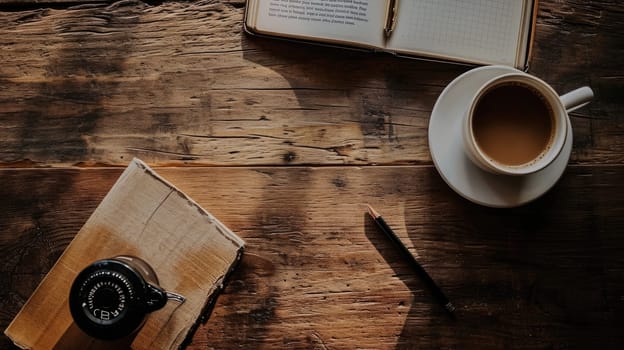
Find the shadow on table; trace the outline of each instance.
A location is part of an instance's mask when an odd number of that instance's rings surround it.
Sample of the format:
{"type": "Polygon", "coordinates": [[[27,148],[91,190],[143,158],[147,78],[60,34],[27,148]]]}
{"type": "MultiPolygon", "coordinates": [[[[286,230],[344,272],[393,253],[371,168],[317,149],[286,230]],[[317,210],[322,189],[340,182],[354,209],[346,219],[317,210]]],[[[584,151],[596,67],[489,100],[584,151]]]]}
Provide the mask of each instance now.
{"type": "MultiPolygon", "coordinates": [[[[457,318],[454,322],[436,301],[429,289],[410,268],[408,264],[367,215],[365,234],[395,273],[413,294],[410,307],[395,349],[430,348],[472,348],[489,349],[512,348],[591,348],[593,344],[601,344],[600,348],[612,348],[623,339],[618,330],[622,320],[618,312],[623,304],[618,298],[622,290],[616,281],[622,274],[617,262],[621,260],[615,252],[621,244],[610,223],[601,219],[599,212],[615,210],[615,203],[598,204],[592,197],[599,195],[608,198],[609,185],[603,189],[591,184],[601,178],[582,173],[588,170],[581,169],[565,176],[555,188],[535,202],[514,209],[495,209],[483,207],[464,200],[447,187],[433,168],[423,176],[388,191],[401,191],[406,202],[392,204],[403,207],[403,222],[385,221],[400,234],[405,244],[417,253],[417,259],[455,305],[457,318]]],[[[379,206],[378,210],[383,216],[383,208],[379,206]]]]}
{"type": "Polygon", "coordinates": [[[392,269],[395,276],[399,278],[411,292],[410,300],[405,303],[410,307],[401,332],[398,337],[396,349],[406,349],[423,347],[428,348],[444,347],[444,335],[439,331],[453,329],[458,320],[449,315],[435,299],[433,295],[424,282],[420,280],[400,251],[379,229],[369,215],[365,213],[365,234],[386,262],[392,269]]]}
{"type": "MultiPolygon", "coordinates": [[[[326,148],[332,151],[344,147],[344,133],[349,132],[349,145],[355,142],[356,150],[348,149],[346,153],[353,155],[350,161],[367,162],[366,149],[381,148],[390,143],[393,152],[386,161],[393,162],[392,156],[411,161],[420,161],[401,151],[414,143],[423,144],[424,140],[420,135],[435,101],[445,85],[469,67],[417,60],[401,59],[387,54],[345,49],[256,37],[243,36],[241,44],[243,48],[243,58],[273,71],[285,79],[286,83],[276,78],[270,88],[282,90],[285,104],[274,109],[288,108],[290,117],[317,123],[337,125],[344,129],[334,128],[336,140],[332,140],[332,131],[318,136],[325,143],[336,142],[326,148]],[[361,135],[348,128],[356,124],[361,135]],[[293,95],[297,102],[289,102],[289,94],[293,95]]],[[[288,153],[283,156],[285,162],[295,159],[302,161],[297,154],[288,153]]],[[[294,146],[292,152],[299,152],[294,146]]],[[[338,152],[341,157],[345,154],[338,152]]]]}

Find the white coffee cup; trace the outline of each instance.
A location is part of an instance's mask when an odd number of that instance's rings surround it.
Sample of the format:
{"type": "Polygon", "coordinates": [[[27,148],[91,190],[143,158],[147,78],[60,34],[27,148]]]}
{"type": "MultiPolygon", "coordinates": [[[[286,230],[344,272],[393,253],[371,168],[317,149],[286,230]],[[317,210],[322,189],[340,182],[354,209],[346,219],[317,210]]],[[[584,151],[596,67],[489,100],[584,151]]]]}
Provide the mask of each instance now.
{"type": "Polygon", "coordinates": [[[534,173],[546,167],[554,161],[562,149],[568,136],[569,112],[579,108],[590,102],[593,97],[592,89],[585,86],[559,97],[552,87],[542,80],[526,73],[518,71],[501,75],[489,80],[473,93],[464,115],[463,136],[464,151],[474,164],[486,171],[496,174],[518,176],[534,173]]]}

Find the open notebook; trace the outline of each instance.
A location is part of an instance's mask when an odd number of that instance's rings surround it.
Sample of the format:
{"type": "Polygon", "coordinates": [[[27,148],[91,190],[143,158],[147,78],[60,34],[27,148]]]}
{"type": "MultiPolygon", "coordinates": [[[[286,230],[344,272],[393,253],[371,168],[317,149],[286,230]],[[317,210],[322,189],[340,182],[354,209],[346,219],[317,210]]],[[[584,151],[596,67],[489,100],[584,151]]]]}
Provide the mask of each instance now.
{"type": "Polygon", "coordinates": [[[502,64],[522,68],[526,66],[530,51],[531,34],[538,0],[247,0],[245,28],[250,33],[380,50],[408,56],[416,56],[480,64],[502,64]]]}

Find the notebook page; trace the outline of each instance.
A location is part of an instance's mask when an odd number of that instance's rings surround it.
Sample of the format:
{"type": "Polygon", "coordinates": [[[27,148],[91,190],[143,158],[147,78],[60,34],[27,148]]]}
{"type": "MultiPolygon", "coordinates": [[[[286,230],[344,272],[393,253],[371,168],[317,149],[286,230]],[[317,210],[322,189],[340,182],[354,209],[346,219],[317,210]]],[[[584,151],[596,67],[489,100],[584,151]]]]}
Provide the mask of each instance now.
{"type": "Polygon", "coordinates": [[[404,0],[399,2],[399,13],[396,28],[388,42],[388,47],[394,51],[407,53],[415,51],[419,53],[436,57],[448,57],[472,62],[505,64],[511,66],[515,66],[526,0],[404,0]]]}
{"type": "Polygon", "coordinates": [[[381,47],[384,43],[382,31],[386,9],[386,1],[378,0],[256,0],[257,4],[255,30],[264,34],[284,36],[296,38],[317,40],[321,39],[328,42],[353,44],[362,46],[381,47]]]}

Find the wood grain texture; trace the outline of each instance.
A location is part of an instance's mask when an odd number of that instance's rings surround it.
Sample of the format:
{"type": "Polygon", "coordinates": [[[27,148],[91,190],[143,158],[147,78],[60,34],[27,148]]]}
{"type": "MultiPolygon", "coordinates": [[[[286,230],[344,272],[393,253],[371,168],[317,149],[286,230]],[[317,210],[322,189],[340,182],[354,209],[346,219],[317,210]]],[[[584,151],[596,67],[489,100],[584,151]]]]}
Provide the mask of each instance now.
{"type": "MultiPolygon", "coordinates": [[[[537,349],[622,349],[624,320],[624,140],[624,80],[621,59],[624,55],[624,10],[619,1],[541,0],[530,72],[548,81],[561,93],[582,85],[591,85],[597,97],[590,105],[570,115],[575,134],[571,165],[554,189],[536,202],[513,210],[491,210],[467,202],[449,189],[432,167],[427,141],[427,129],[432,106],[445,86],[468,67],[251,37],[242,33],[243,0],[90,2],[79,0],[0,0],[0,287],[0,331],[5,328],[96,207],[132,157],[138,155],[244,238],[249,251],[219,301],[209,322],[199,330],[190,349],[357,349],[537,349]],[[365,215],[364,203],[372,203],[404,239],[458,308],[458,320],[453,323],[365,215]]],[[[14,349],[4,335],[0,337],[0,349],[14,349]]]]}
{"type": "MultiPolygon", "coordinates": [[[[395,58],[387,55],[334,49],[251,37],[242,32],[243,1],[210,1],[147,3],[132,1],[54,9],[41,8],[0,13],[0,60],[4,63],[0,76],[0,166],[123,165],[135,155],[156,165],[196,165],[431,164],[427,143],[427,122],[436,99],[444,86],[469,67],[395,58]]],[[[575,138],[572,162],[622,164],[621,75],[622,38],[624,19],[620,6],[611,1],[542,1],[539,13],[535,51],[530,71],[550,81],[561,93],[586,83],[594,88],[598,99],[572,116],[575,138]]]]}
{"type": "Polygon", "coordinates": [[[624,130],[623,110],[624,106],[624,76],[620,57],[624,54],[624,9],[621,2],[615,1],[541,1],[534,49],[535,53],[530,72],[552,83],[559,93],[564,93],[582,85],[591,86],[595,93],[594,103],[572,115],[572,125],[574,129],[574,161],[586,163],[610,163],[614,161],[621,164],[624,159],[624,140],[621,136],[624,130]]]}
{"type": "MultiPolygon", "coordinates": [[[[377,349],[428,348],[532,349],[536,348],[573,349],[597,348],[617,349],[624,339],[621,332],[624,308],[624,264],[621,228],[624,224],[624,170],[622,166],[571,167],[556,188],[532,204],[512,210],[496,210],[473,205],[449,190],[432,167],[410,167],[162,168],[157,170],[236,232],[247,242],[247,253],[220,298],[209,322],[197,332],[190,349],[259,348],[332,349],[373,348],[377,349]],[[365,202],[376,206],[457,306],[458,319],[453,322],[365,214],[365,202]]],[[[2,269],[1,322],[5,326],[53,262],[118,177],[122,169],[27,169],[0,171],[4,183],[2,197],[15,200],[0,202],[0,265],[2,269]]]]}

